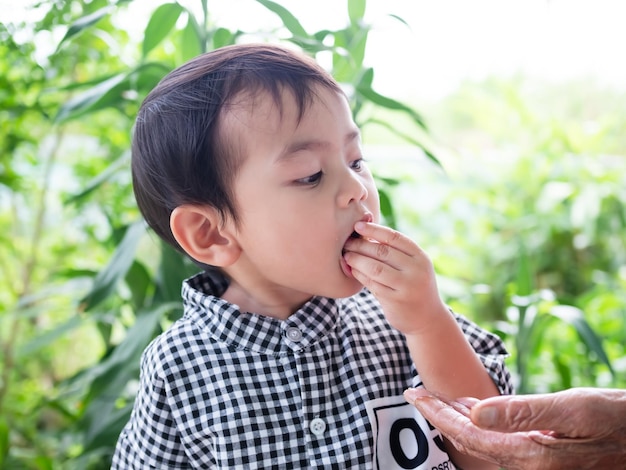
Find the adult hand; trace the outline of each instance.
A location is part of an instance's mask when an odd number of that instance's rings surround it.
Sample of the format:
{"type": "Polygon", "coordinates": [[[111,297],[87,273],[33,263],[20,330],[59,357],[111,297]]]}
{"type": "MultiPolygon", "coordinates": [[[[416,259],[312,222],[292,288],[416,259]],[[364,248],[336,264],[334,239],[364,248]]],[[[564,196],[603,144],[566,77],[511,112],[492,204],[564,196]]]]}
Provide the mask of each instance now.
{"type": "Polygon", "coordinates": [[[470,398],[450,400],[431,394],[423,389],[410,389],[405,392],[405,398],[411,403],[461,452],[495,463],[509,470],[522,470],[609,469],[626,468],[626,390],[581,388],[577,388],[551,394],[492,397],[481,401],[470,398]]]}

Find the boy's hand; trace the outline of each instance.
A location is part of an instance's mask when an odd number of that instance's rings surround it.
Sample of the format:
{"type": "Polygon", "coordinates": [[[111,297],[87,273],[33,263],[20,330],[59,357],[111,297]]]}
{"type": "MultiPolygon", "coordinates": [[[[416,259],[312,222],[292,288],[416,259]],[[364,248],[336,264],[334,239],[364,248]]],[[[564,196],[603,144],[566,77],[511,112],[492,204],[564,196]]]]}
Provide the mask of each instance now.
{"type": "Polygon", "coordinates": [[[351,239],[346,244],[345,260],[350,267],[355,278],[371,291],[381,304],[388,320],[394,327],[406,335],[417,334],[428,328],[430,322],[447,309],[439,297],[434,270],[431,261],[415,242],[399,232],[373,223],[358,222],[354,229],[363,237],[351,239]]]}

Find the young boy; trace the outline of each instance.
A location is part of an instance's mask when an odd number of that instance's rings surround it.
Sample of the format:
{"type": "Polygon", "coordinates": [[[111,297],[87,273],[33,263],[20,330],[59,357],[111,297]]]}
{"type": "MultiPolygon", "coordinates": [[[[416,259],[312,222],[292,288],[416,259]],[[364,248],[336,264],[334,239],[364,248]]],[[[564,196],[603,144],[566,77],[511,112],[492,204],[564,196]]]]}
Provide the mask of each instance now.
{"type": "Polygon", "coordinates": [[[113,461],[114,469],[179,468],[416,468],[421,469],[492,468],[486,463],[461,455],[402,397],[404,389],[417,385],[451,397],[472,396],[480,398],[511,392],[510,377],[502,362],[506,352],[499,339],[449,311],[439,298],[431,261],[413,241],[398,232],[379,225],[379,203],[375,183],[363,160],[359,135],[346,98],[334,80],[311,59],[274,45],[229,46],[198,57],[169,74],[147,97],[137,117],[132,160],[134,189],[141,212],[155,232],[206,269],[183,284],[184,316],[148,346],[141,361],[141,383],[132,415],[119,439],[113,461]]]}

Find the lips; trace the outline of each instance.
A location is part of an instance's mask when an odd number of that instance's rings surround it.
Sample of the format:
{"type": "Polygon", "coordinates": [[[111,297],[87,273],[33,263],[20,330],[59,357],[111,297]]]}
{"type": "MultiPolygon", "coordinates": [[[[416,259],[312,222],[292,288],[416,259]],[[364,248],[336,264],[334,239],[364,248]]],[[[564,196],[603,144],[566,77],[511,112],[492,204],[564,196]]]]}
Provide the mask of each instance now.
{"type": "MultiPolygon", "coordinates": [[[[351,239],[355,239],[362,238],[362,237],[358,232],[354,231],[353,230],[344,244],[344,248],[342,250],[342,256],[346,253],[345,247],[345,243],[346,243],[351,239]]],[[[365,213],[362,218],[357,221],[368,222],[372,222],[373,218],[371,214],[369,213],[365,213]]]]}
{"type": "MultiPolygon", "coordinates": [[[[354,239],[361,238],[361,235],[359,234],[355,231],[353,231],[350,235],[346,241],[346,244],[350,239],[354,239]]],[[[344,242],[344,247],[342,250],[342,256],[346,253],[345,244],[344,242]]]]}

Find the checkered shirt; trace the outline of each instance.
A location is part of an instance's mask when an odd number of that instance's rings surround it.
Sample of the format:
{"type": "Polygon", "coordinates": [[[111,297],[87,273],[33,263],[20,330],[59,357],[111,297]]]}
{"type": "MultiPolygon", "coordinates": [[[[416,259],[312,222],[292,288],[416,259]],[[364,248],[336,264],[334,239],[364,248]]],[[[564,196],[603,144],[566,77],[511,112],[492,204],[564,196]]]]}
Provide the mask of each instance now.
{"type": "MultiPolygon", "coordinates": [[[[185,315],[149,345],[142,356],[140,386],[131,417],[118,439],[112,469],[253,468],[372,468],[372,428],[365,403],[383,397],[400,397],[407,387],[421,384],[402,335],[387,323],[379,303],[367,289],[345,300],[314,297],[285,321],[244,313],[218,296],[227,288],[227,281],[218,275],[204,272],[186,281],[182,287],[185,315]]],[[[505,349],[500,339],[459,315],[453,314],[502,394],[512,393],[511,377],[504,365],[505,349]]]]}

